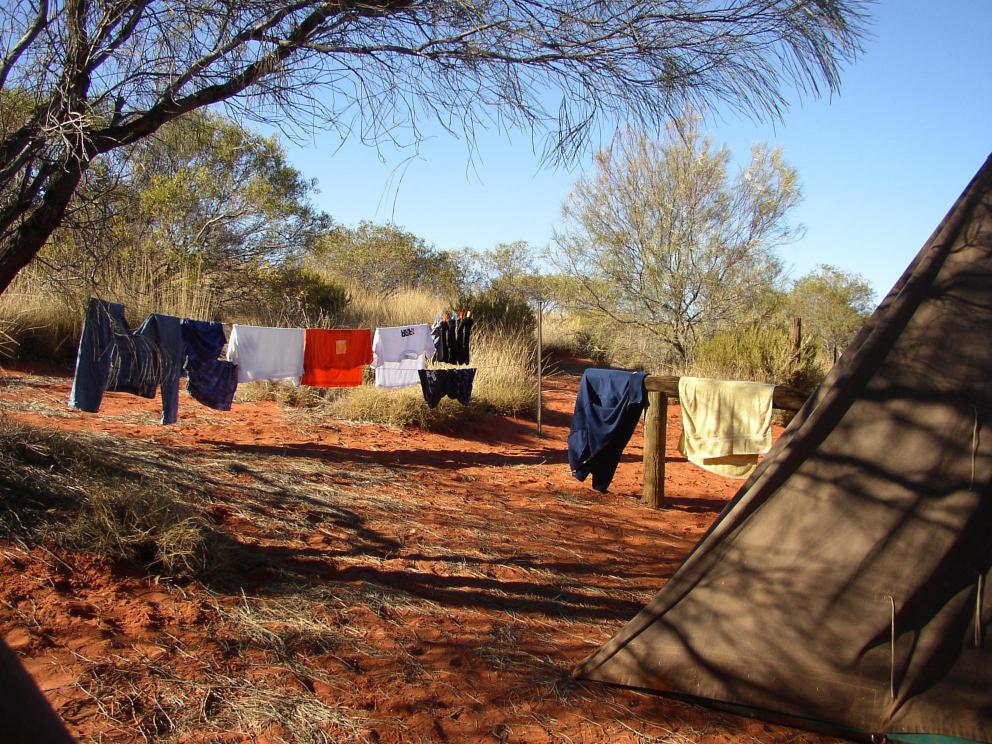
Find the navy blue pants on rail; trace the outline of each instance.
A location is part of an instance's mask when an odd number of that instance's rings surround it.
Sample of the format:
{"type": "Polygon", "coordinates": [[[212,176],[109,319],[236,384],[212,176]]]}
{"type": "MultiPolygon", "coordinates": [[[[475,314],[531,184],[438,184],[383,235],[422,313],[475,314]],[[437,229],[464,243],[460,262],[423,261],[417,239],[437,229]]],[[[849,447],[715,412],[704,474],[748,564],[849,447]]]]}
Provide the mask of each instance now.
{"type": "Polygon", "coordinates": [[[622,452],[636,427],[646,401],[644,382],[647,373],[608,369],[587,369],[581,379],[568,441],[568,458],[573,475],[582,482],[591,474],[593,489],[602,492],[607,491],[618,466],[622,452]]]}

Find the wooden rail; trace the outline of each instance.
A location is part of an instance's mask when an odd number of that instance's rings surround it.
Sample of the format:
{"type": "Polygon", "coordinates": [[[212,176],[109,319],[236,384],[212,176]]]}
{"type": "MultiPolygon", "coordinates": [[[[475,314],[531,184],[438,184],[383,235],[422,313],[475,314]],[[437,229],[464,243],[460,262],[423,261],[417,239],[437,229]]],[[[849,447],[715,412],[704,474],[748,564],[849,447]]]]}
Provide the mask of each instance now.
{"type": "MultiPolygon", "coordinates": [[[[648,406],[645,420],[643,465],[644,469],[642,503],[653,508],[660,508],[664,502],[665,457],[668,396],[677,396],[679,376],[656,376],[652,375],[645,378],[645,387],[648,393],[648,406]]],[[[798,390],[785,386],[775,386],[773,393],[773,407],[790,411],[798,411],[806,401],[806,397],[798,390]]]]}

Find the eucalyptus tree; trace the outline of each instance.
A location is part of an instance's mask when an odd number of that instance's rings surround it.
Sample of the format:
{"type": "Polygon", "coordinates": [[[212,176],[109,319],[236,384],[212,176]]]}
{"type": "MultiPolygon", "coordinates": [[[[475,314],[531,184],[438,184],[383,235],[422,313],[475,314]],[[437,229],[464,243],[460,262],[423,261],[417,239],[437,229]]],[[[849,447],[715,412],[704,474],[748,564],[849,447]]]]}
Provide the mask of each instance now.
{"type": "Polygon", "coordinates": [[[30,103],[26,115],[0,133],[0,291],[34,257],[63,218],[86,170],[97,160],[115,153],[126,162],[126,149],[179,116],[219,103],[249,119],[303,128],[326,127],[370,143],[409,135],[415,142],[428,116],[470,139],[478,127],[524,127],[543,139],[546,160],[568,159],[585,148],[591,132],[606,120],[621,116],[643,125],[657,125],[686,106],[721,101],[755,115],[776,115],[784,105],[787,89],[836,89],[841,65],[855,56],[864,32],[864,0],[487,0],[7,0],[0,5],[0,94],[24,95],[30,103]]]}
{"type": "Polygon", "coordinates": [[[867,320],[875,304],[875,293],[871,284],[860,275],[844,271],[831,265],[821,264],[814,270],[796,280],[789,293],[788,300],[791,313],[802,318],[804,333],[820,340],[827,353],[833,352],[834,356],[851,341],[867,320]]]}
{"type": "Polygon", "coordinates": [[[668,356],[684,368],[702,334],[754,319],[778,281],[781,269],[774,248],[797,237],[802,228],[790,223],[789,214],[801,198],[796,172],[783,161],[780,150],[754,145],[750,162],[731,178],[731,153],[700,133],[698,115],[678,118],[662,141],[629,131],[619,136],[613,146],[597,154],[592,172],[579,180],[563,206],[563,224],[556,234],[551,257],[572,288],[568,302],[576,309],[655,339],[668,356]]]}
{"type": "Polygon", "coordinates": [[[87,169],[60,227],[55,230],[38,257],[40,271],[34,273],[68,297],[99,291],[109,285],[125,288],[161,286],[189,267],[212,287],[214,299],[222,303],[251,291],[260,270],[296,267],[315,248],[318,237],[332,226],[329,218],[314,209],[311,199],[316,186],[290,165],[276,137],[264,137],[248,131],[227,118],[200,109],[166,125],[128,150],[128,163],[108,164],[106,157],[87,169]]]}

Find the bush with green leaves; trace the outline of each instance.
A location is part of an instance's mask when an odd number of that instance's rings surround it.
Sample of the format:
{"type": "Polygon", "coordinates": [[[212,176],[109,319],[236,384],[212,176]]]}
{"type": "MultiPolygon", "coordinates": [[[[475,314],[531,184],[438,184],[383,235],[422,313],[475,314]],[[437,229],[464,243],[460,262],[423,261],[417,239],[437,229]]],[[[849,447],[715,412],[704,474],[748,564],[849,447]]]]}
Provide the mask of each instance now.
{"type": "Polygon", "coordinates": [[[458,308],[471,311],[479,326],[480,332],[484,327],[485,332],[498,329],[508,335],[532,335],[536,328],[535,310],[524,298],[501,289],[491,289],[478,292],[465,294],[459,298],[458,308]]]}
{"type": "Polygon", "coordinates": [[[393,224],[378,225],[364,220],[355,229],[339,226],[322,235],[315,250],[308,260],[319,271],[333,274],[345,283],[353,284],[384,295],[391,295],[408,289],[419,288],[447,296],[454,294],[462,279],[462,273],[453,255],[438,250],[419,237],[393,224]]]}
{"type": "Polygon", "coordinates": [[[350,301],[349,293],[341,283],[317,271],[305,267],[295,268],[262,269],[256,273],[259,293],[255,296],[254,301],[241,308],[242,314],[248,317],[259,316],[258,307],[266,308],[262,318],[257,318],[269,324],[296,326],[316,326],[327,325],[326,320],[343,310],[350,301]]]}
{"type": "Polygon", "coordinates": [[[695,357],[687,372],[701,376],[725,379],[749,380],[792,386],[806,393],[810,392],[822,381],[825,371],[818,358],[817,341],[804,337],[797,352],[793,352],[790,333],[786,329],[775,326],[750,325],[731,331],[718,333],[700,343],[695,357]]]}

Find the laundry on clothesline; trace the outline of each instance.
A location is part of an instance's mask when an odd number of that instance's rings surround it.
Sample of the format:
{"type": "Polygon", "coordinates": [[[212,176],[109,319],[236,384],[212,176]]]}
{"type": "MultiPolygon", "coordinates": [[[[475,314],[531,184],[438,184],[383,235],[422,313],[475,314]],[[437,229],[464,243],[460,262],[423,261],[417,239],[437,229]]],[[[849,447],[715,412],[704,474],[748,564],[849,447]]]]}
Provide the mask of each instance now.
{"type": "Polygon", "coordinates": [[[470,346],[471,330],[473,323],[470,312],[460,311],[456,313],[444,313],[436,318],[431,331],[435,349],[434,361],[452,364],[470,364],[470,346]]]}
{"type": "Polygon", "coordinates": [[[568,459],[573,476],[582,481],[592,474],[592,487],[597,491],[606,492],[616,472],[623,450],[633,434],[647,399],[645,388],[646,373],[621,370],[592,368],[585,370],[580,381],[568,442],[568,459]]]}
{"type": "Polygon", "coordinates": [[[425,369],[427,360],[435,355],[435,349],[430,328],[426,323],[416,325],[376,328],[372,344],[373,357],[372,364],[375,371],[375,386],[389,388],[405,387],[418,384],[419,380],[418,370],[425,369]]]}
{"type": "Polygon", "coordinates": [[[183,319],[181,325],[183,340],[186,345],[186,356],[187,392],[200,403],[216,410],[230,411],[238,383],[236,365],[229,361],[218,359],[227,341],[220,322],[183,319]]]}
{"type": "Polygon", "coordinates": [[[324,329],[308,328],[305,333],[304,372],[300,384],[317,387],[350,387],[362,385],[364,367],[373,361],[371,332],[366,329],[324,329]]]}
{"type": "MultiPolygon", "coordinates": [[[[184,319],[152,312],[136,332],[127,325],[123,305],[92,298],[86,312],[69,406],[96,413],[105,391],[123,391],[152,399],[161,387],[163,423],[175,423],[178,415],[179,380],[185,373],[187,392],[197,401],[216,410],[229,411],[239,383],[259,381],[286,382],[322,387],[349,387],[362,385],[365,365],[373,365],[376,386],[389,389],[421,384],[427,404],[433,407],[446,395],[468,404],[476,369],[438,370],[424,382],[419,374],[437,354],[436,340],[428,324],[376,328],[374,335],[367,329],[280,328],[233,324],[229,340],[220,322],[184,319]],[[219,358],[226,344],[226,359],[219,358]]],[[[449,363],[468,364],[472,320],[467,313],[447,316],[442,342],[449,363]]]]}
{"type": "Polygon", "coordinates": [[[445,396],[457,400],[463,405],[468,405],[471,399],[473,383],[476,372],[475,367],[465,369],[423,369],[418,372],[425,401],[430,408],[435,408],[445,396]]]}
{"type": "Polygon", "coordinates": [[[303,375],[305,330],[301,328],[289,328],[267,327],[234,324],[228,341],[227,360],[238,365],[238,382],[242,383],[259,381],[288,382],[298,386],[303,375]]]}
{"type": "MultiPolygon", "coordinates": [[[[173,424],[177,421],[179,384],[188,357],[187,334],[183,332],[182,319],[157,313],[151,313],[137,331],[132,331],[126,321],[122,304],[91,298],[83,324],[69,406],[88,412],[98,412],[106,391],[131,393],[151,399],[161,390],[163,424],[173,424]]],[[[209,371],[201,373],[201,384],[210,384],[209,371]]],[[[194,355],[201,353],[199,348],[193,350],[194,355]]]]}

